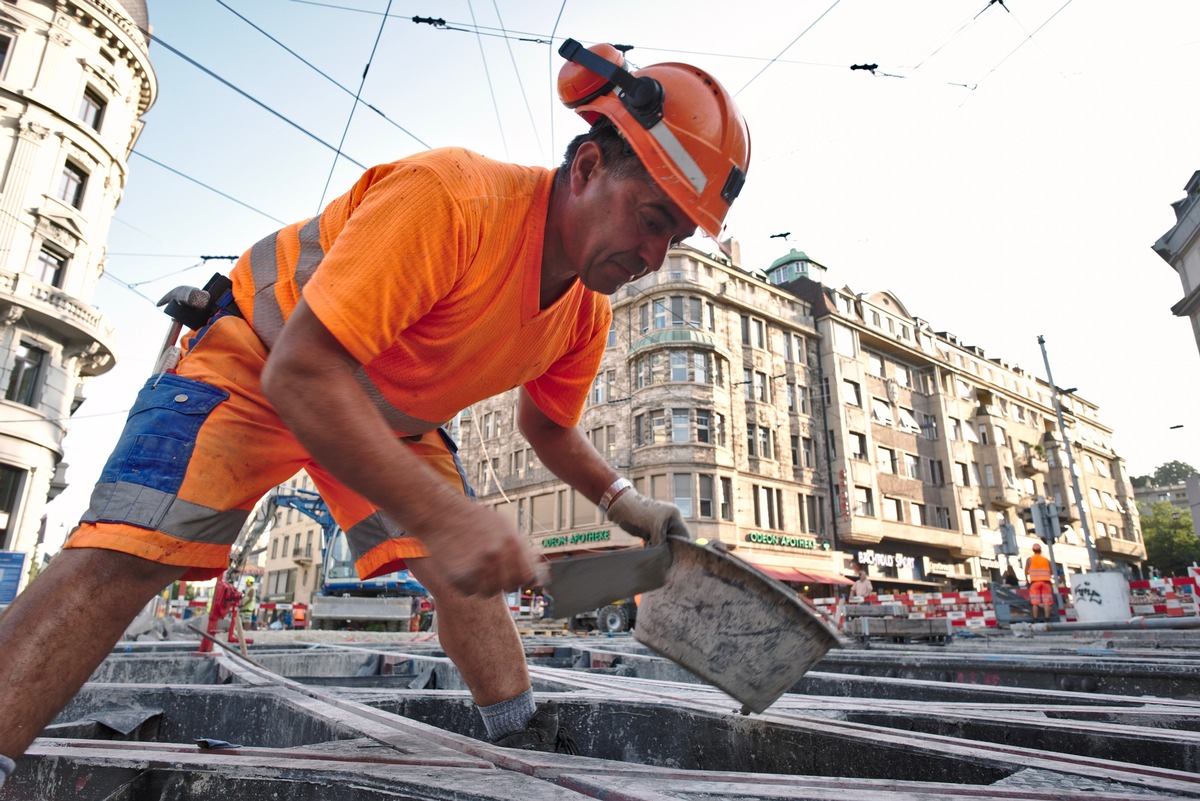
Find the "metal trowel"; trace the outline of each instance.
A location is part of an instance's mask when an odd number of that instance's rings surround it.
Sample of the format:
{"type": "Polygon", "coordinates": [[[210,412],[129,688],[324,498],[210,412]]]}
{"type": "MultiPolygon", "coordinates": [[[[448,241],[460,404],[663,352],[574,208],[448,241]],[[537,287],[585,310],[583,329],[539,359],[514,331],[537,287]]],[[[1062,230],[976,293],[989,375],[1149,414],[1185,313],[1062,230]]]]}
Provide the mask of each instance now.
{"type": "Polygon", "coordinates": [[[668,542],[657,546],[633,547],[592,556],[563,558],[549,563],[550,579],[545,588],[547,599],[546,617],[562,619],[601,607],[612,602],[656,589],[664,584],[672,560],[668,542]]]}

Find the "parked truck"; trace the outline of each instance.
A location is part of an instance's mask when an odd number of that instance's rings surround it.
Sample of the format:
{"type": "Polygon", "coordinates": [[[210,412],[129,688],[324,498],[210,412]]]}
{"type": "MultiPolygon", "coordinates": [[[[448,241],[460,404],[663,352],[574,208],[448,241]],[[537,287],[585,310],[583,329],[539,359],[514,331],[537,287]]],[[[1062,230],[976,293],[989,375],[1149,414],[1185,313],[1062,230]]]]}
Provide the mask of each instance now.
{"type": "Polygon", "coordinates": [[[631,597],[614,602],[598,609],[576,615],[567,620],[569,630],[598,631],[609,633],[618,633],[631,630],[636,626],[637,608],[637,599],[631,597]]]}
{"type": "Polygon", "coordinates": [[[273,503],[281,507],[295,509],[310,517],[320,525],[322,533],[322,554],[319,587],[313,597],[309,612],[312,629],[334,629],[380,627],[390,631],[407,630],[413,615],[418,613],[419,599],[429,595],[427,591],[407,570],[394,572],[363,581],[359,579],[345,534],[335,521],[323,499],[315,491],[283,487],[274,492],[273,503]]]}

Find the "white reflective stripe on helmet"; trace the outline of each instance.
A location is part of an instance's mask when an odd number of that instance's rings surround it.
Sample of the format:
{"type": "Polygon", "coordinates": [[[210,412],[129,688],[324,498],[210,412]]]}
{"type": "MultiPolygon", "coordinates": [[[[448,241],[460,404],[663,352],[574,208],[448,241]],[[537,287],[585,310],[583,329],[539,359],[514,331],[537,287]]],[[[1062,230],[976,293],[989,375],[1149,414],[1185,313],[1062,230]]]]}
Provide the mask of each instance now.
{"type": "Polygon", "coordinates": [[[707,184],[708,178],[664,121],[660,121],[647,131],[653,136],[664,152],[684,175],[697,195],[702,194],[707,184]]]}

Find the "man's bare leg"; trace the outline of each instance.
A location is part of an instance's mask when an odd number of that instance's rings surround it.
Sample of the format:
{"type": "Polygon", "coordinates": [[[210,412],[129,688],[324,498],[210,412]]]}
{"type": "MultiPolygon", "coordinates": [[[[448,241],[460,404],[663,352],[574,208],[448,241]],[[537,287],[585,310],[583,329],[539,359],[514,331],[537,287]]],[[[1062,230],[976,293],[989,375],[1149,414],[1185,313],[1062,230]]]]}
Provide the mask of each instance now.
{"type": "Polygon", "coordinates": [[[151,598],[184,573],[186,568],[159,564],[119,552],[94,549],[68,549],[55,556],[49,567],[18,596],[0,621],[0,739],[0,753],[16,760],[79,690],[121,637],[129,624],[151,598]]]}
{"type": "Polygon", "coordinates": [[[424,559],[408,560],[408,566],[416,577],[435,598],[439,640],[443,649],[458,669],[478,706],[488,706],[509,700],[531,688],[522,642],[503,596],[481,597],[463,595],[423,567],[424,559]]]}

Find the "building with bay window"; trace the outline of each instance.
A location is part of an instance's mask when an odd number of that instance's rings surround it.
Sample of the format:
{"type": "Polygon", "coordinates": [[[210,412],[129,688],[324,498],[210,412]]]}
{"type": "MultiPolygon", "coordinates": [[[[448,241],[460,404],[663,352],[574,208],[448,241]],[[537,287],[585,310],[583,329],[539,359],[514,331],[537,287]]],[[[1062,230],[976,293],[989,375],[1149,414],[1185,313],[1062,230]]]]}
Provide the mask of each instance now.
{"type": "MultiPolygon", "coordinates": [[[[832,536],[830,481],[820,457],[825,445],[819,402],[813,395],[819,382],[817,333],[809,304],[724,260],[683,245],[672,249],[663,268],[622,288],[612,299],[614,320],[605,354],[580,425],[595,446],[641,493],[678,504],[695,536],[728,544],[737,554],[781,579],[812,587],[845,583],[845,564],[832,536]]],[[[543,468],[515,426],[517,391],[475,405],[461,417],[460,457],[479,498],[513,520],[550,559],[632,545],[639,541],[603,519],[596,506],[543,468]]]]}
{"type": "MultiPolygon", "coordinates": [[[[114,325],[90,305],[105,264],[105,245],[110,223],[125,186],[128,159],[158,89],[142,30],[148,26],[145,0],[7,0],[0,4],[0,221],[0,386],[4,411],[0,425],[0,549],[8,560],[0,569],[20,571],[22,584],[40,542],[43,507],[67,485],[63,457],[64,422],[82,401],[85,380],[110,370],[114,363],[114,325]]],[[[0,584],[13,585],[7,571],[0,584]]]]}

